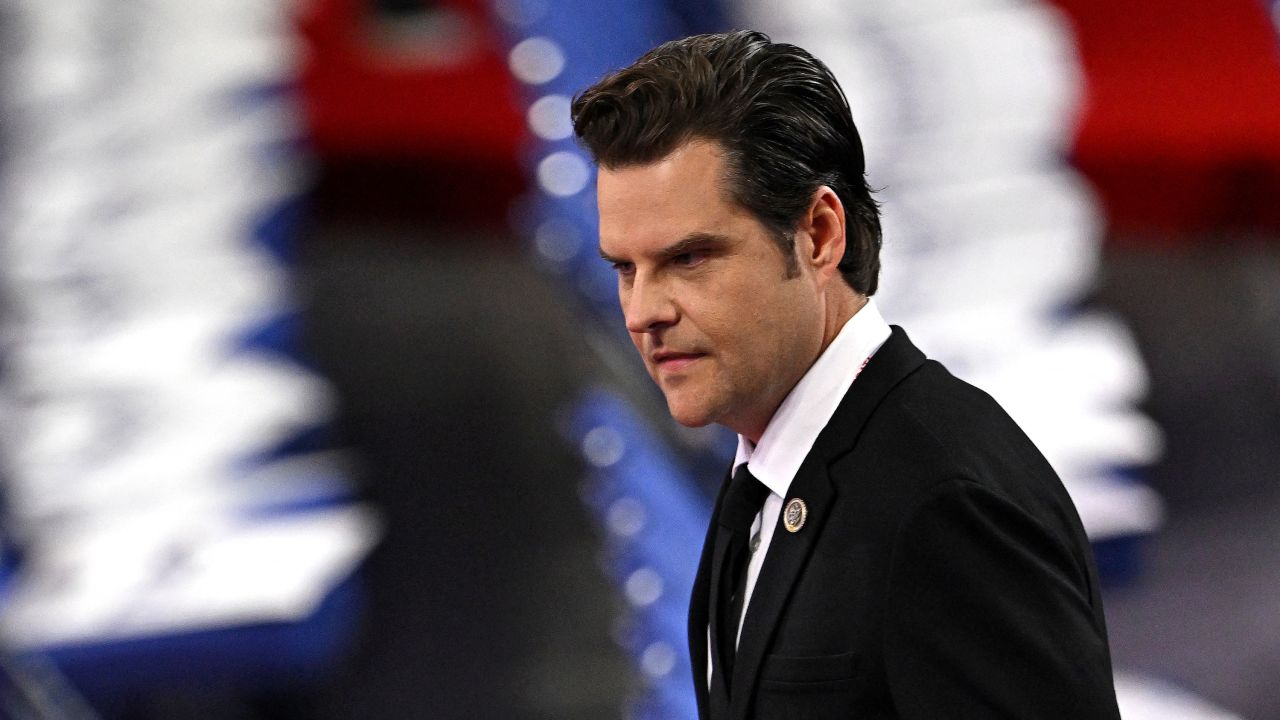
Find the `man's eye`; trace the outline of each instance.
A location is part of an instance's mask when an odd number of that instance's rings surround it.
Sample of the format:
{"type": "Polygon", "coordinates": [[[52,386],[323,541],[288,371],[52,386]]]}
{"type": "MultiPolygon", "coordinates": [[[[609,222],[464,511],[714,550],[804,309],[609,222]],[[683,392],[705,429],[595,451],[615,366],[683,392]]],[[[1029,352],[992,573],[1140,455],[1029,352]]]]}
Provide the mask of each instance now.
{"type": "Polygon", "coordinates": [[[627,262],[615,262],[611,264],[613,268],[619,275],[630,275],[634,270],[634,264],[627,262]]]}
{"type": "Polygon", "coordinates": [[[698,265],[701,261],[705,259],[705,254],[697,252],[691,252],[687,253],[683,253],[672,258],[672,264],[683,267],[692,267],[698,265]]]}

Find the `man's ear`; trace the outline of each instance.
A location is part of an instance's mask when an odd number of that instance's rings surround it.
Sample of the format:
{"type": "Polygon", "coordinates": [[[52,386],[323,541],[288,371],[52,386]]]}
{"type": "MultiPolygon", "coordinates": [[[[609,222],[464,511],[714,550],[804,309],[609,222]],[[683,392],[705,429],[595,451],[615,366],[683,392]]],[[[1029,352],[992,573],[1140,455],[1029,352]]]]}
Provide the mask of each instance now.
{"type": "Polygon", "coordinates": [[[811,242],[800,246],[805,255],[800,258],[801,263],[808,264],[823,285],[839,275],[838,266],[845,253],[845,214],[843,205],[836,193],[828,186],[822,185],[815,191],[807,213],[802,219],[798,229],[810,237],[811,242]]]}

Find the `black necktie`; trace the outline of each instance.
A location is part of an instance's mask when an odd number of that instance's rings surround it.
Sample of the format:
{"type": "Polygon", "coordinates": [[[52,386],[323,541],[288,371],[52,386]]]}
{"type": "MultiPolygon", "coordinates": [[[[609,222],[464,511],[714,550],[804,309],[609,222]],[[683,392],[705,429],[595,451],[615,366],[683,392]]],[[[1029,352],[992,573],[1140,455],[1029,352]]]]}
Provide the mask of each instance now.
{"type": "Polygon", "coordinates": [[[712,683],[722,682],[727,692],[735,653],[737,631],[742,612],[745,589],[746,572],[751,554],[750,543],[750,530],[754,520],[770,490],[754,478],[743,463],[734,474],[722,504],[718,523],[729,531],[728,539],[720,574],[716,579],[715,608],[716,623],[712,628],[712,639],[716,649],[712,683]]]}

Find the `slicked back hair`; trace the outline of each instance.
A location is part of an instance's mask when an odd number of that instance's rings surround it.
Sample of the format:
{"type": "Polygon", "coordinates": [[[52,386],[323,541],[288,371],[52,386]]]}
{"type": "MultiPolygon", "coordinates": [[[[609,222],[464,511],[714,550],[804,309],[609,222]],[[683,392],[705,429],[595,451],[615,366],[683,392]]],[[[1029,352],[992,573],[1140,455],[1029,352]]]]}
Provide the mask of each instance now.
{"type": "Polygon", "coordinates": [[[797,272],[793,233],[820,186],[829,186],[843,202],[846,219],[846,251],[838,267],[849,286],[868,297],[877,290],[881,233],[878,207],[864,178],[865,163],[861,142],[843,91],[826,65],[795,45],[772,42],[767,35],[753,30],[685,37],[656,47],[625,68],[604,77],[574,99],[571,112],[576,135],[601,167],[617,169],[660,161],[688,141],[699,139],[715,142],[725,151],[725,185],[732,198],[772,231],[786,258],[789,276],[797,272]]]}

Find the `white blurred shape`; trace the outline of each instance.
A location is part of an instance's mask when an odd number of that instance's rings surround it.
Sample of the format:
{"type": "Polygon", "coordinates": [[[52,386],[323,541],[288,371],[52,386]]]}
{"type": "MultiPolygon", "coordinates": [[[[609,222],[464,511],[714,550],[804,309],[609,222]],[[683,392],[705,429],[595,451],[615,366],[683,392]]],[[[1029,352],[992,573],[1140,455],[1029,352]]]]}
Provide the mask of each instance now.
{"type": "Polygon", "coordinates": [[[536,173],[540,189],[551,195],[559,197],[569,197],[582,191],[587,185],[590,179],[590,168],[584,159],[578,154],[567,151],[559,151],[549,155],[538,164],[536,173]]]}
{"type": "Polygon", "coordinates": [[[630,603],[636,607],[643,607],[653,604],[661,597],[664,587],[662,577],[653,568],[643,567],[636,570],[629,575],[624,584],[624,593],[630,603]]]}
{"type": "Polygon", "coordinates": [[[508,60],[509,68],[515,77],[526,84],[537,85],[549,82],[561,73],[565,65],[565,57],[560,47],[553,41],[545,37],[530,37],[516,44],[509,53],[508,60]]]}
{"type": "Polygon", "coordinates": [[[647,512],[643,504],[634,498],[625,495],[613,502],[606,511],[606,524],[610,531],[621,537],[632,537],[643,529],[647,521],[647,512]]]}
{"type": "Polygon", "coordinates": [[[573,133],[570,111],[571,100],[567,96],[554,94],[541,97],[532,103],[527,112],[527,120],[530,128],[539,138],[549,141],[557,141],[570,137],[573,133]]]}
{"type": "Polygon", "coordinates": [[[1116,696],[1123,720],[1243,720],[1242,717],[1214,705],[1169,682],[1143,675],[1117,671],[1115,678],[1116,696]]]}
{"type": "Polygon", "coordinates": [[[669,675],[675,667],[677,660],[675,650],[667,643],[660,641],[656,641],[645,648],[640,657],[640,666],[643,673],[650,678],[659,679],[669,675]]]}
{"type": "Polygon", "coordinates": [[[300,130],[287,86],[296,60],[286,4],[228,0],[181,4],[146,2],[126,8],[108,0],[70,3],[17,3],[11,11],[22,42],[0,44],[6,147],[0,174],[0,275],[6,290],[2,332],[5,373],[0,379],[0,438],[11,520],[30,550],[0,621],[6,641],[41,644],[223,626],[256,619],[297,620],[351,570],[378,532],[366,510],[340,507],[267,520],[256,514],[266,505],[345,497],[341,461],[336,453],[316,453],[267,462],[258,460],[281,443],[329,420],[332,395],[321,378],[271,350],[244,350],[244,338],[292,311],[287,272],[253,231],[300,190],[305,171],[289,149],[300,130]]]}
{"type": "Polygon", "coordinates": [[[376,516],[366,508],[348,506],[270,519],[232,521],[224,517],[164,512],[125,518],[118,522],[68,527],[56,543],[36,545],[0,620],[0,636],[12,647],[22,648],[159,635],[248,624],[297,622],[311,615],[330,589],[349,575],[356,562],[367,553],[379,531],[376,516]]]}
{"type": "Polygon", "coordinates": [[[600,426],[590,430],[583,438],[581,448],[585,459],[592,465],[598,468],[605,468],[613,465],[621,459],[625,451],[625,443],[622,437],[614,428],[607,426],[600,426]]]}

